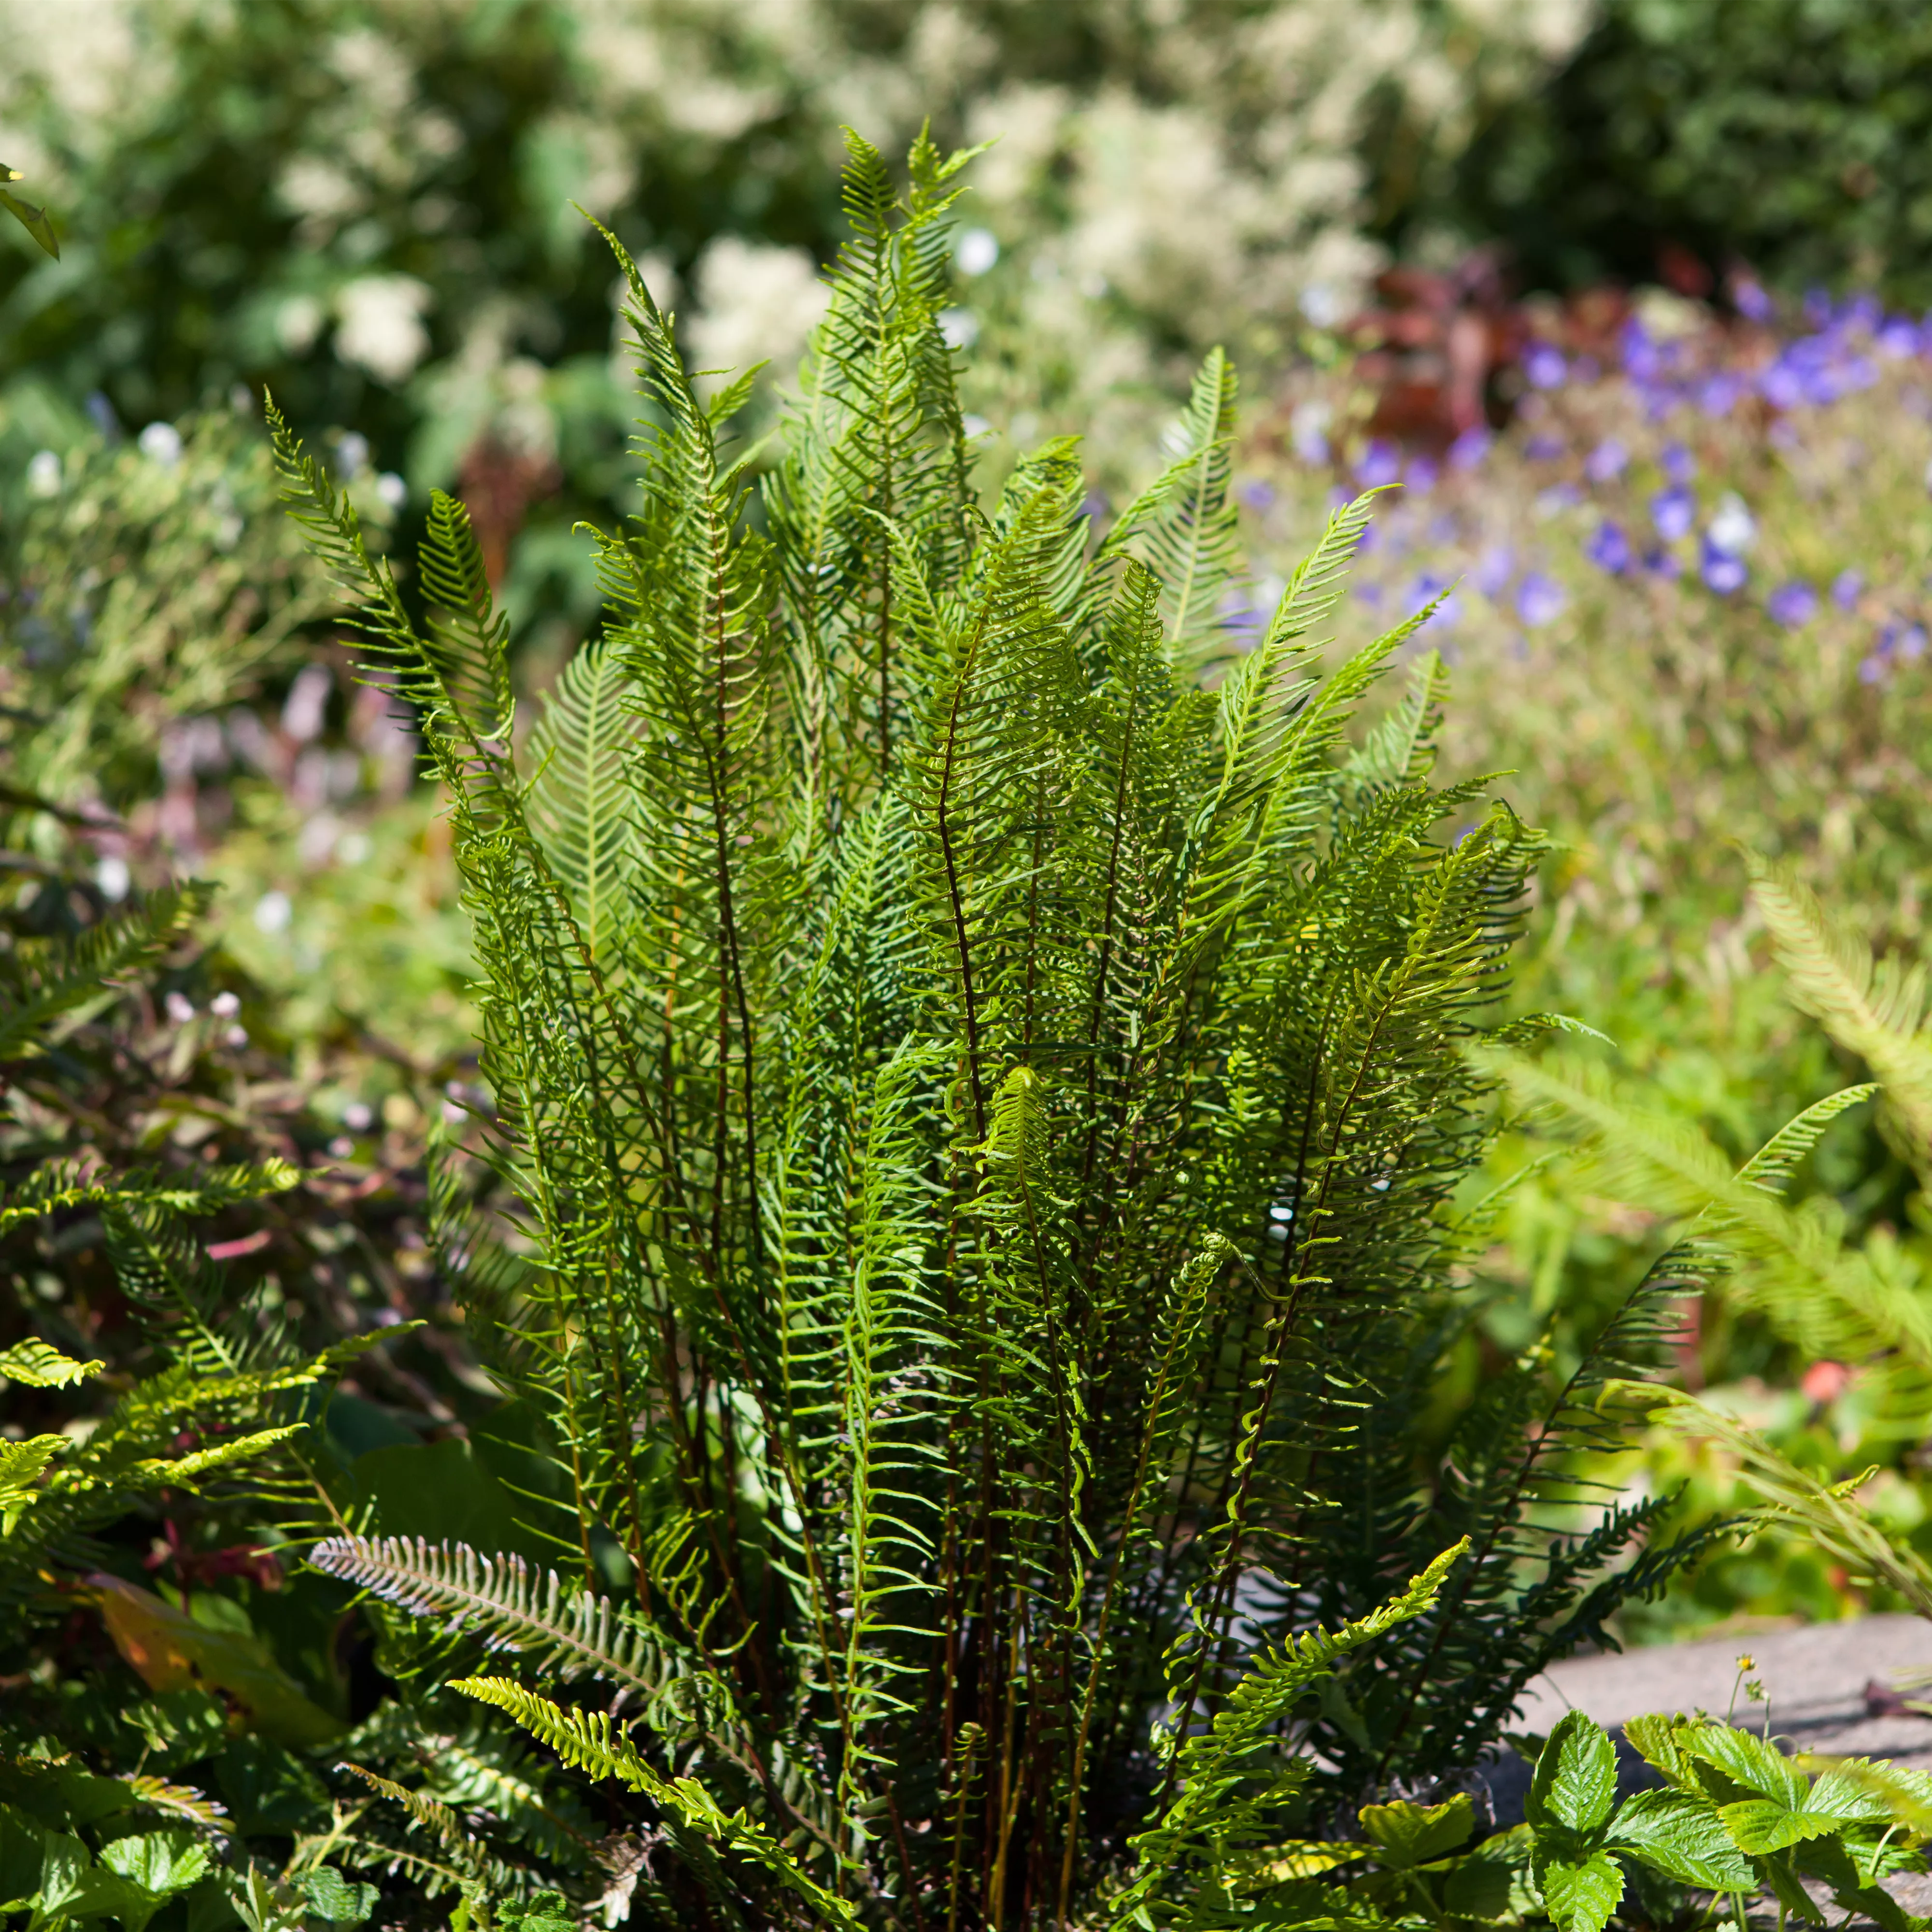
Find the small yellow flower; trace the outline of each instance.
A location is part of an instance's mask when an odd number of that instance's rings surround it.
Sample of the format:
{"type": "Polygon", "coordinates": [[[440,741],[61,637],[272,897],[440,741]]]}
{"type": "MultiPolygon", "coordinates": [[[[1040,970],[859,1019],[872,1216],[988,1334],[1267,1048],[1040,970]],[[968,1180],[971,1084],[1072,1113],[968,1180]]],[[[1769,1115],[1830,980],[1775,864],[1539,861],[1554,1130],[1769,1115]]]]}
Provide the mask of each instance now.
{"type": "Polygon", "coordinates": [[[1736,1666],[1740,1672],[1750,1672],[1756,1668],[1754,1658],[1749,1654],[1740,1654],[1736,1660],[1736,1666]]]}

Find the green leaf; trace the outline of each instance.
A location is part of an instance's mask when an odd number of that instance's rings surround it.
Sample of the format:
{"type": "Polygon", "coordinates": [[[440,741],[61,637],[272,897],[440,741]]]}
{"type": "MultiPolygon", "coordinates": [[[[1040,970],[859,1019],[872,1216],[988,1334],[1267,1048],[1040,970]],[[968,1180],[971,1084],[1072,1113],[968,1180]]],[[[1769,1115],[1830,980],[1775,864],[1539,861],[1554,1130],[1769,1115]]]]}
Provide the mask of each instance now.
{"type": "Polygon", "coordinates": [[[1539,1828],[1555,1825],[1579,1834],[1595,1833],[1609,1819],[1616,1798],[1616,1763],[1614,1750],[1603,1729],[1583,1712],[1571,1710],[1556,1724],[1538,1760],[1525,1810],[1529,1823],[1539,1828]]]}
{"type": "Polygon", "coordinates": [[[1443,1804],[1426,1808],[1403,1800],[1362,1807],[1358,1816],[1370,1840],[1378,1847],[1378,1862],[1388,1870],[1404,1871],[1441,1857],[1464,1842],[1474,1828],[1474,1800],[1468,1793],[1460,1793],[1443,1804]]]}
{"type": "Polygon", "coordinates": [[[90,1574],[83,1593],[95,1604],[117,1648],[152,1690],[162,1692],[204,1687],[225,1695],[250,1727],[279,1743],[298,1745],[322,1744],[342,1733],[346,1726],[308,1697],[260,1642],[250,1636],[212,1628],[175,1609],[152,1593],[106,1573],[90,1574]]]}
{"type": "Polygon", "coordinates": [[[1553,1859],[1537,1864],[1536,1876],[1551,1918],[1561,1932],[1601,1932],[1623,1895],[1624,1874],[1613,1858],[1600,1850],[1575,1861],[1553,1859]]]}
{"type": "Polygon", "coordinates": [[[4,189],[0,189],[0,202],[49,256],[58,260],[60,252],[58,237],[46,208],[30,204],[4,189]]]}
{"type": "Polygon", "coordinates": [[[361,1925],[371,1917],[380,1898],[380,1889],[374,1885],[346,1879],[332,1867],[322,1866],[296,1875],[292,1882],[307,1901],[310,1913],[338,1928],[347,1928],[361,1925]]]}
{"type": "Polygon", "coordinates": [[[1810,1839],[1837,1832],[1844,1822],[1834,1817],[1787,1807],[1778,1800],[1766,1798],[1738,1801],[1719,1807],[1718,1814],[1739,1850],[1757,1856],[1780,1851],[1810,1839]]]}
{"type": "Polygon", "coordinates": [[[1809,1780],[1776,1749],[1756,1735],[1730,1726],[1712,1723],[1699,1727],[1684,1739],[1685,1748],[1693,1754],[1718,1768],[1738,1784],[1790,1811],[1803,1808],[1809,1791],[1809,1780]]]}
{"type": "Polygon", "coordinates": [[[1740,1856],[1721,1817],[1708,1800],[1676,1790],[1652,1790],[1636,1792],[1618,1810],[1610,1831],[1610,1843],[1618,1850],[1628,1850],[1656,1870],[1686,1884],[1716,1892],[1754,1890],[1757,1881],[1751,1865],[1740,1856]]]}

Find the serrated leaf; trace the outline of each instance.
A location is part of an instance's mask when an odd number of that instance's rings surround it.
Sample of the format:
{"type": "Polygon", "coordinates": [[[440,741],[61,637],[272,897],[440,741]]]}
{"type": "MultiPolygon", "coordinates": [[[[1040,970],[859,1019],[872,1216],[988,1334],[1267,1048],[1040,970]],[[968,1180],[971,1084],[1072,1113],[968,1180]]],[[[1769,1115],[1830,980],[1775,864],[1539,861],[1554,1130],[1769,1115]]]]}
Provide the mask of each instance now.
{"type": "Polygon", "coordinates": [[[1749,1855],[1762,1856],[1813,1838],[1838,1832],[1844,1821],[1831,1816],[1787,1807],[1774,1799],[1754,1798],[1720,1806],[1718,1813],[1737,1848],[1749,1855]]]}
{"type": "Polygon", "coordinates": [[[1778,1750],[1756,1735],[1727,1725],[1708,1723],[1686,1736],[1684,1747],[1692,1754],[1720,1769],[1738,1784],[1790,1811],[1804,1807],[1809,1789],[1809,1780],[1778,1750]]]}
{"type": "Polygon", "coordinates": [[[1685,1723],[1681,1718],[1647,1713],[1628,1720],[1622,1727],[1625,1738],[1674,1788],[1701,1796],[1694,1762],[1685,1750],[1685,1738],[1695,1727],[1685,1723]]]}
{"type": "Polygon", "coordinates": [[[1536,1876],[1551,1918],[1561,1932],[1601,1932],[1623,1896],[1624,1876],[1615,1859],[1598,1850],[1575,1862],[1556,1860],[1538,1864],[1536,1876]]]}
{"type": "Polygon", "coordinates": [[[1682,1882],[1716,1892],[1754,1890],[1757,1881],[1753,1868],[1736,1846],[1724,1820],[1708,1801],[1676,1790],[1653,1790],[1636,1792],[1619,1809],[1611,1828],[1610,1844],[1630,1850],[1652,1868],[1682,1882]]]}
{"type": "Polygon", "coordinates": [[[1583,1712],[1571,1710],[1556,1724],[1538,1760],[1525,1811],[1532,1826],[1558,1826],[1580,1834],[1595,1832],[1607,1821],[1615,1802],[1616,1779],[1616,1754],[1604,1730],[1583,1712]]]}
{"type": "Polygon", "coordinates": [[[1358,1816],[1368,1837],[1377,1847],[1378,1862],[1388,1870],[1403,1871],[1441,1857],[1466,1840],[1474,1828],[1474,1799],[1466,1792],[1442,1804],[1426,1808],[1403,1800],[1362,1807],[1358,1816]]]}

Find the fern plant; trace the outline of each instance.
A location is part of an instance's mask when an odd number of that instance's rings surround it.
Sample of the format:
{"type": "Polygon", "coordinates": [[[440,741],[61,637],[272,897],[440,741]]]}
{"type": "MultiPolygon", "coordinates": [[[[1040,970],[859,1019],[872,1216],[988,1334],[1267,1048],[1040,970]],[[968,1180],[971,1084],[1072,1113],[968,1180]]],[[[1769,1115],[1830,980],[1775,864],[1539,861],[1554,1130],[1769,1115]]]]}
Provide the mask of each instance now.
{"type": "Polygon", "coordinates": [[[1235,379],[1219,355],[1202,369],[1171,466],[1102,532],[1070,444],[1049,444],[982,502],[943,330],[948,233],[966,157],[915,146],[905,190],[855,136],[844,186],[852,233],[773,468],[725,441],[748,377],[704,395],[623,250],[646,413],[638,513],[594,540],[610,610],[525,734],[514,716],[505,632],[463,505],[436,499],[419,571],[424,623],[325,470],[276,423],[290,505],[358,609],[368,676],[414,709],[448,808],[475,934],[489,1106],[440,1165],[438,1236],[492,1376],[544,1424],[565,1502],[527,1504],[558,1572],[358,1528],[313,1558],[391,1605],[392,1669],[494,1706],[608,1790],[606,1908],[668,1923],[854,1922],[933,1929],[1087,1919],[1220,1924],[1253,1910],[1255,1849],[1366,1794],[1455,1775],[1497,1736],[1528,1678],[1665,1576],[1680,1552],[1642,1548],[1656,1504],[1576,1516],[1564,1459],[1597,1432],[1593,1393],[1645,1349],[1668,1278],[1647,1280],[1568,1379],[1534,1349],[1459,1416],[1437,1388],[1444,1352],[1467,1322],[1455,1267],[1482,1228],[1456,1202],[1484,1147],[1492,1080],[1466,1054],[1493,1023],[1535,838],[1475,779],[1436,785],[1430,743],[1445,687],[1426,652],[1384,724],[1352,739],[1358,709],[1427,612],[1324,670],[1324,632],[1372,506],[1336,512],[1252,650],[1234,655],[1216,616],[1236,562],[1228,486],[1235,379]]]}

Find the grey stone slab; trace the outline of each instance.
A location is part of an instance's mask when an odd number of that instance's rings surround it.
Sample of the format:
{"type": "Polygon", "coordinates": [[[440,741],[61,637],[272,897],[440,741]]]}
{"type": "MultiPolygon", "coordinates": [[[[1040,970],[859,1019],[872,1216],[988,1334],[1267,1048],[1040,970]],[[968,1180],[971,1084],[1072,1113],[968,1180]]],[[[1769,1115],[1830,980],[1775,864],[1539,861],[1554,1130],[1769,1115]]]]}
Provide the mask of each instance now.
{"type": "MultiPolygon", "coordinates": [[[[1932,1719],[1910,1714],[1873,1714],[1898,1677],[1918,1670],[1932,1672],[1932,1622],[1902,1614],[1876,1616],[1578,1658],[1559,1664],[1532,1684],[1523,1705],[1522,1729],[1546,1733],[1569,1707],[1581,1708],[1609,1728],[1645,1712],[1704,1710],[1720,1717],[1730,1706],[1738,1655],[1750,1654],[1770,1696],[1771,1728],[1787,1749],[1882,1758],[1932,1768],[1932,1719]],[[1880,1693],[1868,1703],[1868,1685],[1880,1693]]],[[[1764,1713],[1739,1696],[1734,1721],[1759,1729],[1764,1713]]],[[[1913,1694],[1932,1701],[1932,1689],[1913,1694]]]]}

